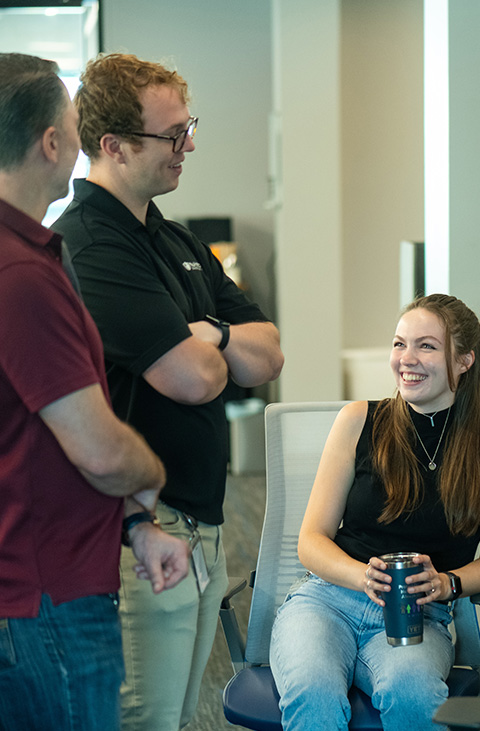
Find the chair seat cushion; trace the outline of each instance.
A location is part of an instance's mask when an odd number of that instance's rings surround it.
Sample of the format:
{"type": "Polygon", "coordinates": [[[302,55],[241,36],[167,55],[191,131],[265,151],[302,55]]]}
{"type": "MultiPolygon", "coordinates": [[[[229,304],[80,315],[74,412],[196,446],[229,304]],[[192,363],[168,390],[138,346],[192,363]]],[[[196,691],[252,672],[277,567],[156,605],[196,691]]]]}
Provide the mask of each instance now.
{"type": "Polygon", "coordinates": [[[281,722],[281,715],[278,705],[279,697],[271,671],[268,666],[256,666],[243,669],[231,678],[225,688],[223,694],[224,713],[227,720],[234,724],[258,731],[282,731],[281,722]]]}
{"type": "MultiPolygon", "coordinates": [[[[223,699],[225,717],[231,723],[256,731],[282,731],[281,722],[281,715],[278,705],[279,697],[269,666],[257,666],[243,669],[230,679],[224,690],[223,699]]],[[[349,694],[352,711],[352,720],[349,725],[351,730],[374,731],[382,729],[379,713],[371,705],[370,698],[357,688],[352,688],[349,694]]],[[[463,695],[477,695],[480,687],[479,676],[476,671],[466,668],[453,668],[448,679],[449,691],[450,696],[463,695]]]]}

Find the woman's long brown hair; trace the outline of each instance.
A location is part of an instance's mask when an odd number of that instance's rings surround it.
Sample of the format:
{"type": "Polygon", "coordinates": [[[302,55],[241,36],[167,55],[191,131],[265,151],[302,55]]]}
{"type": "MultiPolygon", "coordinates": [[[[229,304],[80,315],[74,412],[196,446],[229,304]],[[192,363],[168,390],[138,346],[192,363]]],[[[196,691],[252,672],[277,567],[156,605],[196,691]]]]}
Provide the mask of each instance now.
{"type": "MultiPolygon", "coordinates": [[[[480,524],[480,324],[478,318],[463,302],[452,296],[434,294],[417,299],[405,308],[403,313],[422,308],[436,315],[445,327],[445,351],[448,377],[450,388],[455,394],[455,407],[444,451],[443,462],[439,472],[439,490],[449,528],[453,534],[474,535],[480,524]],[[452,364],[472,351],[475,355],[475,361],[467,371],[461,374],[456,387],[453,379],[452,364]]],[[[373,422],[373,466],[384,484],[387,495],[386,507],[378,520],[389,524],[403,513],[413,511],[421,502],[423,481],[414,451],[415,435],[406,403],[397,392],[396,398],[381,401],[375,412],[373,422]]]]}

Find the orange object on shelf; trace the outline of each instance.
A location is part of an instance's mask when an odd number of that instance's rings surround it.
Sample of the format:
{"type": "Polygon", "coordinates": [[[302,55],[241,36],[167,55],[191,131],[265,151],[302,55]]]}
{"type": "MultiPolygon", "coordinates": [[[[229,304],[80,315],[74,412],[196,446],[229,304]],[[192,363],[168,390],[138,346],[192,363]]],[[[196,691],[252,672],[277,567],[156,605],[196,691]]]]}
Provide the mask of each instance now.
{"type": "Polygon", "coordinates": [[[216,242],[209,245],[212,252],[223,266],[225,272],[239,287],[243,288],[240,267],[239,269],[237,258],[237,244],[230,242],[216,242]]]}

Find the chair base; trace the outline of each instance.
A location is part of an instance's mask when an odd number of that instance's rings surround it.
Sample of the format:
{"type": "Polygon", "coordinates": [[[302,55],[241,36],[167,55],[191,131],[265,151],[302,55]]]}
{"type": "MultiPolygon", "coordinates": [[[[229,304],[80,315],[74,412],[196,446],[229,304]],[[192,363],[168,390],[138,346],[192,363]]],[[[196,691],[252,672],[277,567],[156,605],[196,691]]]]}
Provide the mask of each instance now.
{"type": "MultiPolygon", "coordinates": [[[[231,723],[255,731],[282,731],[280,711],[278,705],[279,697],[271,671],[268,666],[256,666],[243,669],[231,678],[224,690],[223,699],[225,717],[231,723]]],[[[370,698],[359,689],[351,688],[349,695],[352,711],[352,719],[349,725],[351,731],[381,731],[380,713],[371,705],[370,698]]],[[[480,679],[477,672],[468,668],[453,668],[447,681],[450,696],[468,695],[473,696],[478,695],[480,688],[480,679]]]]}

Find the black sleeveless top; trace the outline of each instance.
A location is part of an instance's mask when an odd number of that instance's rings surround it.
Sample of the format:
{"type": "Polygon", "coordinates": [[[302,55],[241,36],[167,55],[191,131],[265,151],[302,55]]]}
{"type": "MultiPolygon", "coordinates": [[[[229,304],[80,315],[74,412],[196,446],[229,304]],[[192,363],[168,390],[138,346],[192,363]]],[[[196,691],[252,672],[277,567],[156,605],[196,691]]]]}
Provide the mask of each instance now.
{"type": "MultiPolygon", "coordinates": [[[[349,556],[366,563],[373,556],[379,556],[385,553],[401,551],[412,551],[429,554],[437,571],[455,570],[473,560],[480,537],[480,528],[475,536],[468,538],[462,535],[452,536],[447,525],[443,507],[437,488],[437,479],[454,407],[451,412],[440,447],[435,458],[436,470],[432,471],[427,468],[429,460],[418,440],[415,449],[424,483],[424,493],[422,502],[414,512],[404,514],[390,523],[379,523],[378,518],[383,510],[386,495],[382,482],[373,472],[371,456],[373,415],[378,402],[369,402],[366,421],[356,448],[355,477],[348,496],[342,526],[338,531],[335,541],[349,556]]],[[[448,409],[435,414],[433,427],[429,418],[408,408],[417,431],[430,456],[434,454],[447,418],[448,409]]]]}

